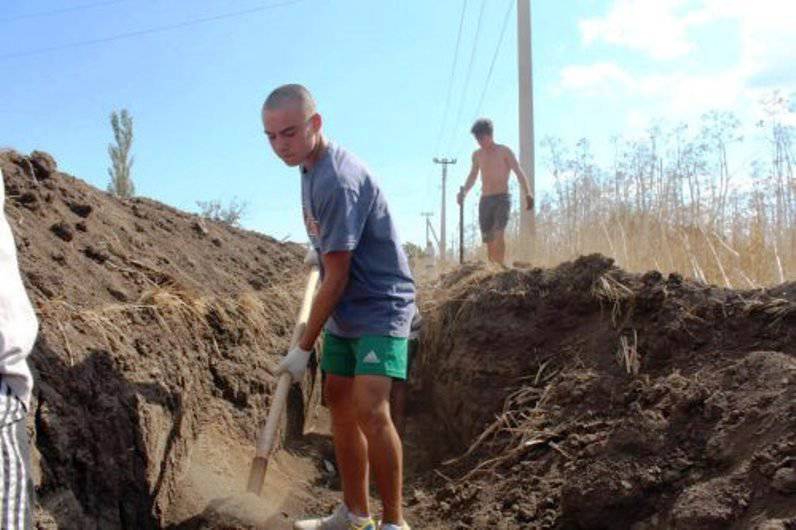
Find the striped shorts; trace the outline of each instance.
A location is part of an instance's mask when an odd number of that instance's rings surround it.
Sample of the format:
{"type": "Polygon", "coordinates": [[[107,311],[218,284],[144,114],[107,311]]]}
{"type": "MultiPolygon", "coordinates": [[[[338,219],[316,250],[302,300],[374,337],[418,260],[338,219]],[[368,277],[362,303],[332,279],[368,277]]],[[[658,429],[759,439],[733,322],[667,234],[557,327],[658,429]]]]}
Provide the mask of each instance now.
{"type": "Polygon", "coordinates": [[[2,484],[2,512],[0,512],[0,526],[3,530],[32,529],[31,505],[33,486],[32,482],[30,457],[26,424],[26,409],[22,403],[0,378],[0,455],[2,462],[0,469],[0,484],[2,484]]]}

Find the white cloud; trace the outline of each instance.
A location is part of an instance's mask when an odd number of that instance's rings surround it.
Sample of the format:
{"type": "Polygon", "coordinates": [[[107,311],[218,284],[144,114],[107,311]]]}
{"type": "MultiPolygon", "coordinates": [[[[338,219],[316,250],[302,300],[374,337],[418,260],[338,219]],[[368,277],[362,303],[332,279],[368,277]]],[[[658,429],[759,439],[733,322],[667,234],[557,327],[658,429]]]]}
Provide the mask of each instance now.
{"type": "Polygon", "coordinates": [[[671,59],[684,56],[694,48],[687,35],[688,25],[697,21],[682,16],[678,13],[689,3],[685,0],[616,0],[606,16],[583,20],[579,24],[583,40],[588,45],[598,40],[643,52],[656,59],[671,59]]]}
{"type": "Polygon", "coordinates": [[[684,119],[711,109],[731,109],[739,103],[743,93],[742,84],[735,72],[728,72],[723,74],[707,75],[693,75],[677,73],[666,75],[658,75],[642,77],[637,81],[637,92],[653,100],[662,101],[661,110],[677,119],[684,119]]]}
{"type": "Polygon", "coordinates": [[[796,17],[796,2],[776,0],[721,0],[708,0],[708,9],[712,9],[736,20],[739,26],[741,41],[741,55],[739,68],[751,88],[768,89],[773,87],[796,88],[796,33],[793,28],[796,17]]]}
{"type": "MultiPolygon", "coordinates": [[[[796,33],[793,29],[793,22],[796,18],[796,1],[767,0],[615,0],[605,16],[581,21],[580,28],[584,42],[588,44],[600,41],[643,52],[655,59],[672,59],[686,54],[696,46],[689,40],[689,31],[693,37],[702,25],[721,20],[731,21],[737,29],[740,52],[735,63],[718,73],[703,74],[668,68],[667,74],[639,75],[614,62],[567,66],[561,72],[559,88],[587,95],[616,95],[641,97],[653,104],[657,115],[667,118],[684,119],[713,108],[757,109],[759,100],[777,87],[787,94],[796,92],[796,33]]],[[[636,127],[641,123],[640,114],[630,117],[631,126],[636,127]]]]}
{"type": "MultiPolygon", "coordinates": [[[[768,76],[775,78],[796,70],[792,66],[796,60],[796,33],[793,28],[796,17],[796,2],[788,0],[615,0],[605,16],[580,20],[579,25],[583,41],[587,46],[598,41],[645,53],[653,59],[664,60],[684,57],[696,47],[688,36],[702,26],[720,20],[730,20],[737,23],[741,45],[741,63],[748,77],[758,73],[763,81],[768,76]]],[[[790,76],[796,79],[796,73],[790,76]]]]}
{"type": "Polygon", "coordinates": [[[561,88],[575,90],[584,90],[593,93],[599,93],[616,90],[616,84],[623,85],[627,87],[635,84],[633,77],[613,62],[605,62],[582,66],[576,65],[571,65],[564,68],[561,74],[561,88]]]}
{"type": "Polygon", "coordinates": [[[628,111],[624,133],[631,137],[641,136],[651,125],[651,118],[644,113],[636,109],[628,111]]]}
{"type": "Polygon", "coordinates": [[[619,97],[638,96],[657,102],[656,109],[659,115],[674,119],[684,119],[709,109],[729,109],[738,104],[742,94],[742,83],[736,70],[716,75],[696,75],[677,73],[635,76],[614,62],[606,62],[587,65],[571,65],[564,68],[561,73],[560,84],[561,89],[575,91],[587,96],[595,96],[602,97],[614,95],[619,97]]]}

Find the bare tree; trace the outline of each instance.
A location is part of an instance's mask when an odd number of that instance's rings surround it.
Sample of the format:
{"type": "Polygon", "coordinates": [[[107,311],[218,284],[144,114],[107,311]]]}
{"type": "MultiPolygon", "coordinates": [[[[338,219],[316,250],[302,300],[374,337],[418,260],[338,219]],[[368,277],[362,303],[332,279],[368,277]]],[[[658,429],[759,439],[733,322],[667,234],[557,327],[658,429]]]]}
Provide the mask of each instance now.
{"type": "Polygon", "coordinates": [[[244,201],[240,202],[237,198],[234,198],[228,205],[224,206],[220,200],[200,201],[195,201],[200,209],[200,215],[205,218],[214,221],[222,222],[234,226],[240,226],[240,221],[245,215],[248,208],[248,203],[244,201]]]}
{"type": "Polygon", "coordinates": [[[131,176],[131,168],[133,164],[133,158],[129,155],[133,139],[133,123],[132,118],[126,109],[122,109],[121,112],[112,112],[110,120],[114,136],[115,144],[109,144],[108,151],[111,161],[111,165],[108,169],[110,180],[108,187],[108,192],[122,198],[134,197],[135,189],[131,176]]]}
{"type": "Polygon", "coordinates": [[[715,226],[723,226],[725,222],[726,209],[730,183],[729,159],[728,155],[729,149],[734,143],[741,142],[743,138],[739,133],[741,123],[735,115],[726,111],[714,111],[702,115],[702,126],[701,136],[707,148],[711,151],[715,158],[715,170],[714,175],[718,178],[712,180],[710,188],[711,206],[711,214],[710,225],[715,226]]]}
{"type": "Polygon", "coordinates": [[[794,172],[794,143],[796,143],[796,129],[792,126],[787,124],[794,111],[789,98],[782,95],[778,90],[761,102],[767,119],[761,121],[758,126],[765,130],[770,148],[770,159],[768,171],[768,181],[774,192],[774,206],[773,219],[778,232],[792,228],[796,222],[796,178],[794,172]]]}

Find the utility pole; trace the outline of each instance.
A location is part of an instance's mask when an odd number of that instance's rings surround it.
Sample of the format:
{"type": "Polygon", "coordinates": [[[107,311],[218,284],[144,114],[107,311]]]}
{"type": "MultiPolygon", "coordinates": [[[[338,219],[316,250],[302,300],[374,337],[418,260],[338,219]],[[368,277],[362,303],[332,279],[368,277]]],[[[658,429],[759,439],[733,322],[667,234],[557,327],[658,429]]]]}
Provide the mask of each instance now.
{"type": "Polygon", "coordinates": [[[440,236],[440,258],[443,262],[447,260],[446,247],[446,190],[447,168],[448,164],[456,164],[456,159],[438,158],[433,159],[434,164],[442,164],[442,196],[441,203],[440,236]]]}
{"type": "MultiPolygon", "coordinates": [[[[532,69],[531,8],[530,0],[518,0],[517,6],[518,26],[518,64],[519,86],[519,122],[520,166],[528,177],[530,189],[537,206],[539,202],[536,196],[535,183],[534,120],[532,69]]],[[[531,258],[530,254],[535,236],[535,210],[526,210],[523,197],[520,202],[520,218],[521,254],[525,258],[531,258]]]]}
{"type": "Polygon", "coordinates": [[[430,218],[434,216],[433,212],[421,212],[421,217],[425,218],[426,246],[424,250],[427,251],[430,245],[430,218]]]}
{"type": "Polygon", "coordinates": [[[430,241],[429,236],[429,230],[430,218],[434,216],[433,212],[421,212],[421,214],[420,215],[426,219],[425,223],[426,233],[426,240],[427,244],[430,241]]]}

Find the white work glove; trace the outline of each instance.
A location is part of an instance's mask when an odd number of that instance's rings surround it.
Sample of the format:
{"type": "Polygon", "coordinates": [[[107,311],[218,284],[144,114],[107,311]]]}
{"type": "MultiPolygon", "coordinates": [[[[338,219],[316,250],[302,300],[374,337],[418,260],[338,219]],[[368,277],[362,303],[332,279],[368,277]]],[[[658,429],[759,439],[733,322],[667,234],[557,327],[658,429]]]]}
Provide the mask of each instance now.
{"type": "Polygon", "coordinates": [[[304,265],[319,267],[320,265],[320,261],[319,256],[315,248],[311,246],[308,251],[304,259],[304,265]]]}
{"type": "Polygon", "coordinates": [[[285,356],[278,365],[276,373],[280,375],[283,373],[289,372],[293,378],[293,382],[299,382],[303,377],[310,357],[312,352],[304,350],[298,346],[294,346],[285,356]]]}

